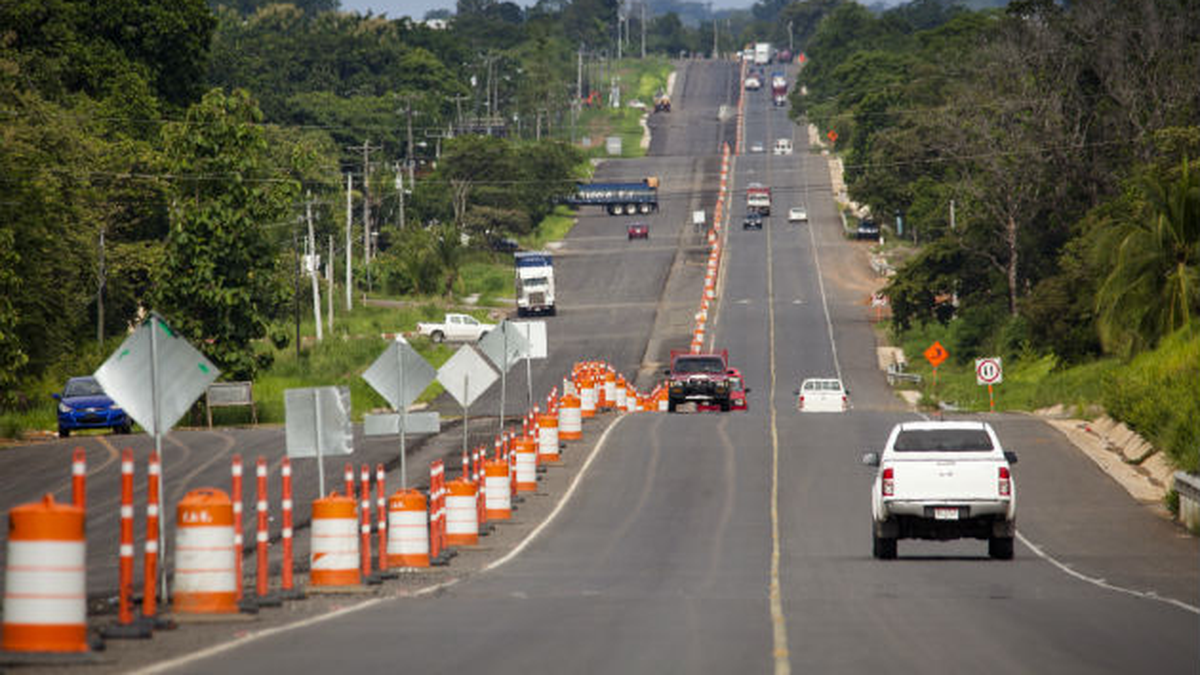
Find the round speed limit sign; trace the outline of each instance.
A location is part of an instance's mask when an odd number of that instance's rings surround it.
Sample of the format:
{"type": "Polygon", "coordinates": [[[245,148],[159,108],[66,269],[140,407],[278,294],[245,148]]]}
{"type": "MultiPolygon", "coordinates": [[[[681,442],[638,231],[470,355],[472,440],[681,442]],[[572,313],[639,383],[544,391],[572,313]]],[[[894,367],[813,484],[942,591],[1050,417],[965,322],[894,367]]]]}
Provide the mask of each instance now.
{"type": "Polygon", "coordinates": [[[1001,383],[1003,381],[1002,366],[1002,361],[1001,357],[989,357],[975,360],[975,369],[977,377],[977,384],[982,385],[989,385],[1001,383]]]}

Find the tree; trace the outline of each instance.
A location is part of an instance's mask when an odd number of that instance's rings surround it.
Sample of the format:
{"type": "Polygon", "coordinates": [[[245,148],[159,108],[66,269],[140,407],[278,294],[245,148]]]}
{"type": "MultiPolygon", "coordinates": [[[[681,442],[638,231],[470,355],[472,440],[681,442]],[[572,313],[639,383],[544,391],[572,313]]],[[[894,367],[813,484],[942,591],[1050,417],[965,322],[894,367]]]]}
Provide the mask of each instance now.
{"type": "Polygon", "coordinates": [[[268,148],[260,123],[262,115],[245,90],[237,90],[228,95],[214,89],[188,111],[185,122],[168,124],[162,132],[169,170],[176,177],[170,193],[173,207],[163,266],[157,275],[153,298],[157,307],[179,332],[195,342],[231,377],[249,379],[263,362],[256,358],[253,342],[265,336],[277,293],[271,281],[276,249],[269,234],[272,228],[291,227],[291,206],[299,191],[298,181],[276,172],[267,164],[268,148]]]}

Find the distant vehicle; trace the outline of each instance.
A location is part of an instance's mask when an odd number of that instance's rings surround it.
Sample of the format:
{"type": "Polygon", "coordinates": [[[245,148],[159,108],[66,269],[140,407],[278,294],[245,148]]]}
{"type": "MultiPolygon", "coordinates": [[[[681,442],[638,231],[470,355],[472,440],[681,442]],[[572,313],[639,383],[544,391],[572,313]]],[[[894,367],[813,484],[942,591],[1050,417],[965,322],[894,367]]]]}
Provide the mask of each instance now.
{"type": "Polygon", "coordinates": [[[446,313],[441,323],[424,322],[418,323],[417,328],[419,334],[430,338],[433,342],[438,343],[446,341],[476,341],[495,328],[494,324],[482,323],[470,315],[455,313],[446,313]]]}
{"type": "Polygon", "coordinates": [[[836,378],[808,378],[803,381],[800,388],[795,392],[797,396],[797,409],[802,412],[847,412],[850,408],[849,391],[845,389],[841,380],[836,378]]]}
{"type": "Polygon", "coordinates": [[[710,404],[718,405],[721,411],[729,411],[731,404],[731,387],[727,349],[718,353],[696,354],[684,351],[671,350],[671,368],[665,371],[668,378],[668,411],[675,412],[678,406],[693,401],[699,405],[710,404]]]}
{"type": "Polygon", "coordinates": [[[636,222],[628,225],[627,228],[627,235],[629,240],[638,239],[649,239],[649,229],[647,224],[643,222],[636,222]]]}
{"type": "Polygon", "coordinates": [[[552,255],[546,251],[516,253],[514,257],[516,278],[516,295],[518,316],[525,316],[535,313],[544,313],[552,316],[556,314],[555,295],[555,281],[552,255]]]}
{"type": "Polygon", "coordinates": [[[760,141],[756,141],[751,144],[750,151],[752,153],[760,153],[764,152],[764,144],[760,141]]]}
{"type": "Polygon", "coordinates": [[[778,138],[773,147],[773,155],[789,155],[793,154],[793,145],[791,140],[786,138],[778,138]]]}
{"type": "Polygon", "coordinates": [[[757,65],[765,65],[771,62],[771,45],[767,42],[760,42],[755,44],[754,49],[754,63],[757,65]]]}
{"type": "Polygon", "coordinates": [[[773,105],[777,107],[782,107],[787,105],[787,99],[786,95],[781,94],[777,94],[773,96],[773,105]]]}
{"type": "Polygon", "coordinates": [[[893,427],[882,453],[868,452],[861,458],[864,464],[878,468],[871,494],[873,525],[873,556],[882,559],[896,558],[898,539],[950,540],[966,538],[987,539],[989,556],[998,559],[1011,559],[1014,553],[1013,540],[1016,533],[1016,489],[1010,468],[1017,460],[1016,453],[1005,451],[990,424],[974,421],[903,422],[893,427]]]}
{"type": "Polygon", "coordinates": [[[880,235],[880,228],[873,220],[861,220],[856,229],[856,239],[878,239],[880,235]]]}
{"type": "Polygon", "coordinates": [[[807,212],[805,208],[801,206],[797,206],[789,209],[788,216],[788,222],[807,222],[808,218],[807,212]]]}
{"type": "Polygon", "coordinates": [[[743,230],[763,230],[763,216],[756,211],[748,211],[743,220],[743,230]]]}
{"type": "Polygon", "coordinates": [[[751,393],[751,389],[744,386],[744,381],[739,370],[735,368],[729,368],[730,392],[730,409],[744,411],[748,410],[747,394],[751,393]]]}
{"type": "Polygon", "coordinates": [[[750,183],[747,188],[747,210],[752,210],[764,215],[770,215],[771,201],[771,195],[770,188],[758,183],[750,183]]]}
{"type": "Polygon", "coordinates": [[[692,212],[692,223],[694,231],[700,231],[704,229],[706,225],[706,214],[704,210],[697,210],[692,212]]]}
{"type": "Polygon", "coordinates": [[[762,83],[758,76],[754,75],[749,75],[745,81],[745,89],[749,91],[756,91],[762,88],[762,83]]]}
{"type": "Polygon", "coordinates": [[[514,239],[506,237],[501,238],[494,238],[490,240],[490,248],[494,251],[506,253],[512,253],[518,251],[520,247],[519,243],[514,239]]]}
{"type": "Polygon", "coordinates": [[[791,63],[793,56],[791,52],[787,49],[781,49],[776,55],[776,60],[780,63],[791,63]]]}
{"type": "Polygon", "coordinates": [[[627,183],[597,183],[579,184],[575,194],[562,201],[570,206],[599,205],[604,207],[611,216],[624,215],[647,214],[658,210],[657,191],[659,182],[657,177],[648,177],[639,182],[627,183]]]}
{"type": "Polygon", "coordinates": [[[73,431],[84,429],[95,429],[110,428],[119,434],[130,434],[132,423],[126,412],[107,395],[98,381],[92,376],[82,376],[68,379],[61,393],[55,393],[51,396],[57,401],[58,435],[65,439],[73,431]]]}
{"type": "Polygon", "coordinates": [[[660,93],[655,97],[654,108],[654,112],[660,112],[671,113],[671,104],[670,97],[664,93],[660,93]]]}

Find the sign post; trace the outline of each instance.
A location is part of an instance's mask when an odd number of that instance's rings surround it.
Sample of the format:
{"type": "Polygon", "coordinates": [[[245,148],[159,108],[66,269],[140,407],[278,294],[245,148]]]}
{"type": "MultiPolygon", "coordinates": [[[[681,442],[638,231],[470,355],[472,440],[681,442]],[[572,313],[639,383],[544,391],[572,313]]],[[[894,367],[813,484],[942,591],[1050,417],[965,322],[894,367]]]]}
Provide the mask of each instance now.
{"type": "Polygon", "coordinates": [[[987,385],[989,397],[989,406],[990,412],[995,412],[994,391],[993,385],[1003,382],[1002,365],[1002,357],[988,357],[986,358],[980,358],[975,360],[975,367],[978,385],[987,385]]]}
{"type": "Polygon", "coordinates": [[[445,362],[437,372],[436,378],[451,396],[459,402],[463,409],[463,453],[467,452],[468,442],[469,406],[494,383],[498,376],[485,359],[478,354],[470,345],[463,345],[450,359],[445,362]]]}
{"type": "Polygon", "coordinates": [[[480,349],[500,371],[501,383],[499,425],[499,433],[503,433],[506,402],[506,374],[516,362],[528,353],[530,346],[512,322],[506,320],[495,329],[479,340],[478,344],[480,349]]]}

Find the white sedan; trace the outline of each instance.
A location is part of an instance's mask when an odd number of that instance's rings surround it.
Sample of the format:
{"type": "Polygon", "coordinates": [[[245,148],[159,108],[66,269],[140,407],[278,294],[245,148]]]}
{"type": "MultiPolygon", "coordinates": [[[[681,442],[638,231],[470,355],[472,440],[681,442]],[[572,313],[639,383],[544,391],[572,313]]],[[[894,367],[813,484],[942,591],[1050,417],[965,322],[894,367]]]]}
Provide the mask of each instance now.
{"type": "Polygon", "coordinates": [[[845,412],[850,409],[849,390],[844,387],[842,381],[836,378],[807,378],[802,383],[800,389],[795,392],[797,396],[797,409],[802,412],[845,412]]]}
{"type": "Polygon", "coordinates": [[[807,222],[808,218],[807,212],[804,207],[797,206],[789,209],[788,216],[788,222],[807,222]]]}
{"type": "Polygon", "coordinates": [[[764,147],[762,142],[753,142],[750,148],[750,153],[760,153],[764,152],[764,147]]]}

